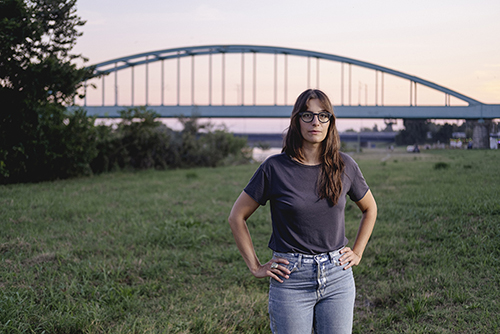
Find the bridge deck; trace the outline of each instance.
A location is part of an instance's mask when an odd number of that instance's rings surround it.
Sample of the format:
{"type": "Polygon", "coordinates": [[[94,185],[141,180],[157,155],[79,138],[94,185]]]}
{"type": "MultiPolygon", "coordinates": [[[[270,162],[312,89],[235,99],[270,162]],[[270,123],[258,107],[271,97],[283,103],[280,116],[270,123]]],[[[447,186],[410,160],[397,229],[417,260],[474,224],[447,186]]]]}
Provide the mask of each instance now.
{"type": "MultiPolygon", "coordinates": [[[[496,105],[477,104],[466,106],[335,106],[334,109],[337,118],[398,118],[431,119],[489,119],[500,118],[500,104],[496,105]]],[[[196,116],[206,118],[289,118],[293,106],[288,105],[272,106],[229,106],[148,106],[147,108],[156,112],[162,117],[167,118],[173,118],[181,116],[189,117],[196,116]]],[[[120,117],[119,111],[128,108],[123,106],[86,106],[87,114],[101,118],[116,118],[120,117]]]]}

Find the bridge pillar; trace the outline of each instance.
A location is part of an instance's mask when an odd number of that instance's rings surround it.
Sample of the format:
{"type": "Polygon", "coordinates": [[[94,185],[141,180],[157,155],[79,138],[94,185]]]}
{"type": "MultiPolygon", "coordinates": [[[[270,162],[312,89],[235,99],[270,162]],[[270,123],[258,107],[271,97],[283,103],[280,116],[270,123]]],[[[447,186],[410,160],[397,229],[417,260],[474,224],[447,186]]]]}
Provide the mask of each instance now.
{"type": "Polygon", "coordinates": [[[489,147],[489,131],[488,126],[486,122],[479,120],[481,121],[474,122],[473,129],[473,133],[472,137],[473,143],[473,148],[478,149],[488,149],[489,147]]]}

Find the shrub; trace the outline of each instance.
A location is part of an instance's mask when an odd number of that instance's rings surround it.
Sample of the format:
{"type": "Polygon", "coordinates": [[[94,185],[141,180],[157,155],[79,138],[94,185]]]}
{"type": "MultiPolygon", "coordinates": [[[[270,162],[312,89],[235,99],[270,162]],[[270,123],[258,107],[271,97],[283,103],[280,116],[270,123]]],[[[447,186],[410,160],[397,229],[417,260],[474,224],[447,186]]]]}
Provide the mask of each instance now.
{"type": "Polygon", "coordinates": [[[2,133],[2,144],[0,148],[1,165],[0,174],[0,184],[25,182],[35,182],[58,179],[91,174],[91,169],[89,163],[98,153],[95,143],[97,134],[94,124],[95,119],[87,116],[85,110],[77,109],[69,114],[63,106],[55,104],[47,104],[34,111],[26,111],[20,110],[18,115],[11,115],[16,117],[6,118],[5,127],[2,133]]]}
{"type": "Polygon", "coordinates": [[[434,164],[434,169],[438,170],[441,169],[447,169],[451,166],[447,163],[443,162],[438,162],[434,164]]]}
{"type": "Polygon", "coordinates": [[[122,120],[115,129],[107,126],[98,127],[97,144],[98,154],[91,164],[94,173],[100,173],[124,168],[139,169],[153,168],[158,169],[186,167],[214,167],[223,164],[248,162],[251,157],[248,151],[243,150],[246,146],[246,139],[235,137],[224,129],[215,129],[211,123],[200,123],[197,118],[178,118],[183,125],[183,131],[174,131],[157,120],[158,116],[154,111],[148,110],[144,107],[135,107],[122,110],[120,113],[122,120]]]}

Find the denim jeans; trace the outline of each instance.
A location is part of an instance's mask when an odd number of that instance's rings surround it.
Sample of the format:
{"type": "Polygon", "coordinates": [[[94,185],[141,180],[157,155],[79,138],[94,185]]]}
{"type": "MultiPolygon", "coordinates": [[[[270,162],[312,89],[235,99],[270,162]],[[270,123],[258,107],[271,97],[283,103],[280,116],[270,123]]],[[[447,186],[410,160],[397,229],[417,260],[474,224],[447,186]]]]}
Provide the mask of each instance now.
{"type": "Polygon", "coordinates": [[[352,332],[354,302],[355,298],[355,285],[351,267],[344,271],[338,260],[341,256],[339,250],[317,255],[309,255],[294,253],[274,253],[274,258],[286,258],[289,262],[288,268],[291,272],[288,279],[283,279],[283,284],[271,278],[269,294],[269,310],[272,333],[277,334],[310,334],[314,328],[314,334],[343,334],[352,332]]]}

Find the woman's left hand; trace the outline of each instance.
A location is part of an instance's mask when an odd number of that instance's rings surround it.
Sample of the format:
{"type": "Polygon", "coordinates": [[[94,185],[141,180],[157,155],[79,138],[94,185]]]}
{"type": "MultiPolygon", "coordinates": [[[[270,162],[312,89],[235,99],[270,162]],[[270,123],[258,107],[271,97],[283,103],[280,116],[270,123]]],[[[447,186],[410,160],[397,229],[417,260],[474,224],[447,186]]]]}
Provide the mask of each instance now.
{"type": "Polygon", "coordinates": [[[345,270],[351,267],[359,264],[361,260],[361,256],[360,256],[354,252],[351,248],[347,247],[344,247],[339,253],[343,254],[339,259],[341,265],[347,264],[343,269],[345,270]]]}

